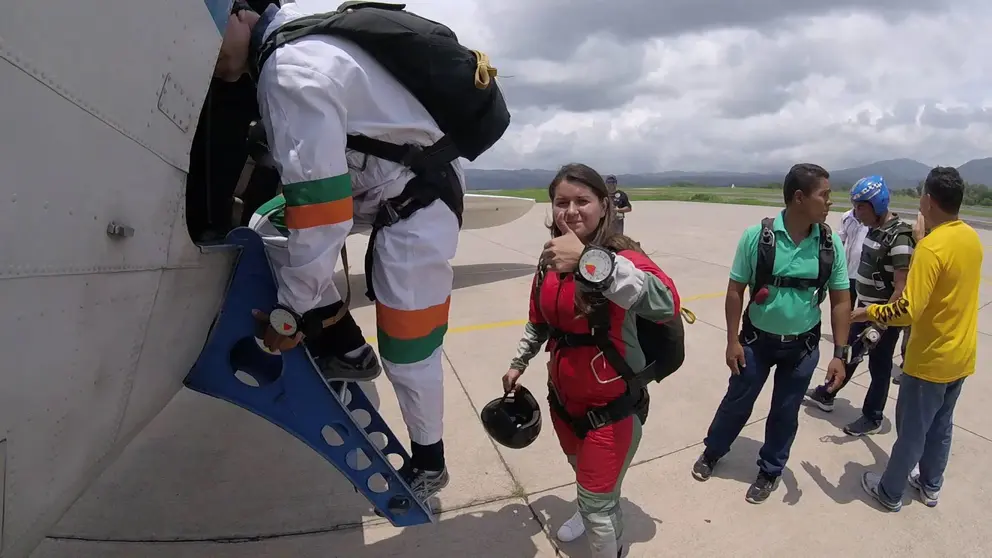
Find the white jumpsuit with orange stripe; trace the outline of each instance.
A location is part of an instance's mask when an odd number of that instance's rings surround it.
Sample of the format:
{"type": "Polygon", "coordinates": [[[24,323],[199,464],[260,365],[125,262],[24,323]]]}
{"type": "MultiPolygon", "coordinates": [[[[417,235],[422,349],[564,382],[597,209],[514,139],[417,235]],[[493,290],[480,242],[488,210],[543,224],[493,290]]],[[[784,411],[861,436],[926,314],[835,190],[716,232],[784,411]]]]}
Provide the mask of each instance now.
{"type": "MultiPolygon", "coordinates": [[[[370,225],[381,202],[399,194],[414,175],[406,166],[346,150],[346,134],[359,134],[393,143],[431,145],[444,135],[424,107],[376,61],[352,43],[329,36],[314,35],[280,47],[263,66],[258,79],[258,100],[272,155],[277,163],[284,189],[283,195],[262,207],[250,225],[263,236],[278,283],[278,301],[301,313],[342,300],[331,278],[347,236],[357,226],[370,225]]],[[[379,353],[387,376],[392,383],[412,442],[423,446],[441,441],[443,408],[441,346],[446,329],[453,274],[449,260],[455,256],[459,231],[457,217],[440,199],[405,220],[381,230],[377,235],[373,271],[379,353]]],[[[338,2],[310,1],[303,12],[297,3],[286,3],[276,14],[266,33],[297,17],[336,9],[338,2]]],[[[457,161],[452,164],[464,190],[464,175],[457,161]]]]}

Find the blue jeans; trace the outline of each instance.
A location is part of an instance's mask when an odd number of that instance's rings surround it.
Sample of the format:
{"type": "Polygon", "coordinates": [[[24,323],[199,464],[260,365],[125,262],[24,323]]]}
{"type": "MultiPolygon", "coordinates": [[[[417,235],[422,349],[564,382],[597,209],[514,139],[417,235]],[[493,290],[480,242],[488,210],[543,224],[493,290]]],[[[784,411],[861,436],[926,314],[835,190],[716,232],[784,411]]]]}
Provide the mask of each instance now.
{"type": "Polygon", "coordinates": [[[808,343],[803,339],[784,342],[765,337],[743,346],[746,363],[738,375],[731,375],[727,391],[716,412],[704,441],[706,457],[715,461],[726,454],[750,417],[754,404],[770,374],[771,367],[776,366],[770,412],[765,425],[765,441],[759,452],[758,467],[766,475],[773,478],[781,475],[789,456],[798,428],[798,412],[819,360],[819,346],[816,339],[808,343]]]}
{"type": "Polygon", "coordinates": [[[891,503],[900,502],[907,485],[909,475],[918,463],[920,471],[920,484],[929,491],[939,491],[943,482],[943,475],[949,458],[952,435],[953,412],[964,382],[964,378],[944,384],[927,381],[906,374],[902,377],[896,408],[896,423],[897,437],[879,487],[880,497],[891,503]]]}
{"type": "MultiPolygon", "coordinates": [[[[900,328],[890,327],[883,332],[878,343],[868,355],[868,365],[871,381],[863,402],[862,413],[868,419],[878,422],[882,420],[890,386],[891,373],[893,365],[893,354],[899,339],[900,328]]],[[[863,350],[863,344],[857,337],[871,324],[868,322],[851,324],[848,343],[852,348],[852,354],[857,354],[863,350]]],[[[861,361],[847,364],[845,379],[833,396],[837,395],[850,381],[861,361]]],[[[826,391],[825,388],[819,387],[816,389],[826,391]]]]}

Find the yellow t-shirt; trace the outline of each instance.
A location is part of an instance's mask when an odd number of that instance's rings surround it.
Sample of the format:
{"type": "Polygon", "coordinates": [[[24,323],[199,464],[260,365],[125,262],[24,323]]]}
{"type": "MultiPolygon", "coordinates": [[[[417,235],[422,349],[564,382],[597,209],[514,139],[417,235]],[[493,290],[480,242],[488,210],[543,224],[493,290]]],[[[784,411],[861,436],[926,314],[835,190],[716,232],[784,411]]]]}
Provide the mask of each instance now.
{"type": "Polygon", "coordinates": [[[948,383],[973,374],[976,366],[977,349],[979,297],[983,251],[980,237],[974,229],[962,221],[958,220],[938,225],[918,243],[910,265],[905,291],[899,299],[889,304],[868,306],[867,314],[872,321],[893,326],[913,326],[906,350],[904,372],[914,377],[937,383],[948,383]]]}

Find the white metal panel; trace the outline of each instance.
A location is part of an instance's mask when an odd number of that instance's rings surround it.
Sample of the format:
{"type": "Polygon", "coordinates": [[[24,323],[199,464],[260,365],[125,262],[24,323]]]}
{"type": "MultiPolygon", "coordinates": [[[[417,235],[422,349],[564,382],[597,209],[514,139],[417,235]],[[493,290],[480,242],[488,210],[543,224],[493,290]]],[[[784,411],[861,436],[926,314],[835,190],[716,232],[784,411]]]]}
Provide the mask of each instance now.
{"type": "MultiPolygon", "coordinates": [[[[186,217],[186,204],[185,199],[180,203],[174,218],[167,262],[167,267],[182,267],[199,266],[210,259],[214,255],[209,253],[211,249],[202,249],[194,244],[190,237],[186,217]]],[[[183,179],[183,191],[185,195],[185,175],[183,179]]],[[[211,250],[216,251],[216,247],[211,250]]]]}
{"type": "Polygon", "coordinates": [[[0,350],[4,355],[4,389],[0,390],[0,432],[7,432],[6,545],[20,545],[24,540],[42,536],[75,498],[94,474],[93,467],[107,455],[122,417],[152,308],[161,271],[0,280],[0,305],[6,316],[0,323],[0,350]]]}
{"type": "Polygon", "coordinates": [[[203,0],[105,0],[101,2],[49,2],[33,0],[6,0],[0,20],[0,56],[15,60],[17,64],[118,128],[178,168],[187,169],[189,149],[195,125],[183,130],[159,109],[159,98],[168,79],[186,93],[170,95],[170,104],[185,113],[198,116],[220,46],[221,36],[203,0]]]}
{"type": "Polygon", "coordinates": [[[234,253],[205,255],[202,268],[168,270],[163,275],[135,376],[128,406],[118,436],[118,441],[127,441],[156,416],[182,386],[182,381],[194,363],[202,349],[213,321],[221,305],[230,276],[234,253]]]}
{"type": "MultiPolygon", "coordinates": [[[[0,236],[5,239],[0,255],[0,278],[63,273],[86,273],[162,267],[166,264],[172,226],[185,194],[185,174],[69,102],[7,62],[0,60],[0,129],[5,133],[0,156],[3,195],[0,199],[0,236]],[[113,221],[135,228],[131,238],[108,237],[107,225],[113,221]]],[[[10,13],[4,13],[0,27],[7,25],[10,13]]],[[[66,3],[67,9],[75,9],[76,3],[66,3]]],[[[127,98],[123,90],[116,97],[127,98]]]]}

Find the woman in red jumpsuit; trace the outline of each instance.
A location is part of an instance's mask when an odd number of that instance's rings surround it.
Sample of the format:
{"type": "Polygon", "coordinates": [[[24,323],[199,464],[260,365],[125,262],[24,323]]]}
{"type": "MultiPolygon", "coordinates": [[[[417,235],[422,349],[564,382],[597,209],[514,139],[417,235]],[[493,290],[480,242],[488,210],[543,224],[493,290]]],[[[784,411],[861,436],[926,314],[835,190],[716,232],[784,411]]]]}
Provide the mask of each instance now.
{"type": "MultiPolygon", "coordinates": [[[[595,346],[562,346],[551,333],[553,329],[566,334],[589,334],[588,295],[573,277],[585,246],[607,247],[616,253],[610,286],[602,293],[607,301],[610,324],[608,336],[633,371],[644,369],[646,359],[636,340],[635,316],[660,323],[680,315],[679,297],[672,280],[630,238],[613,232],[614,209],[605,182],[598,172],[580,163],[563,166],[548,188],[553,208],[552,238],[545,246],[541,266],[547,272],[535,275],[528,321],[516,355],[503,379],[505,390],[514,389],[521,374],[546,341],[551,355],[549,366],[549,389],[555,390],[569,417],[583,417],[588,410],[608,404],[626,393],[626,384],[595,346]]],[[[576,475],[578,512],[559,529],[558,537],[566,542],[588,533],[593,558],[615,558],[625,555],[622,515],[619,504],[622,479],[640,442],[642,424],[636,414],[590,431],[582,439],[552,410],[551,419],[561,446],[576,475]]]]}

